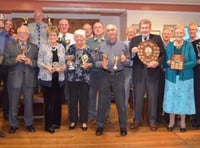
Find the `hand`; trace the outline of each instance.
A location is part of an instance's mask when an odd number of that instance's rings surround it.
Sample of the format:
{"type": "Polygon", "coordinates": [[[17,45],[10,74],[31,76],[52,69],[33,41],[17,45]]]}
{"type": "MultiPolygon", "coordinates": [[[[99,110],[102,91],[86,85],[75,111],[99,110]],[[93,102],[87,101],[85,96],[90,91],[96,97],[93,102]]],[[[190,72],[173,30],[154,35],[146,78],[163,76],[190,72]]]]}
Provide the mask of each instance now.
{"type": "Polygon", "coordinates": [[[171,65],[171,60],[168,60],[167,63],[169,65],[171,65]]]}
{"type": "Polygon", "coordinates": [[[198,59],[197,62],[197,64],[200,64],[200,59],[198,59]]]}
{"type": "Polygon", "coordinates": [[[85,69],[86,69],[90,68],[92,64],[90,63],[84,63],[81,67],[85,69]]]}
{"type": "Polygon", "coordinates": [[[24,55],[20,54],[18,56],[17,54],[16,61],[17,62],[24,62],[24,55]]]}
{"type": "Polygon", "coordinates": [[[108,60],[103,60],[101,64],[101,65],[103,69],[107,69],[108,67],[108,60]]]}
{"type": "Polygon", "coordinates": [[[127,59],[125,55],[123,53],[120,58],[121,60],[121,62],[126,62],[127,59]]]}
{"type": "Polygon", "coordinates": [[[47,65],[43,67],[51,73],[55,72],[54,71],[52,67],[50,66],[47,66],[47,65]]]}
{"type": "Polygon", "coordinates": [[[151,61],[147,66],[147,68],[154,68],[158,67],[159,63],[156,61],[151,61]]]}
{"type": "Polygon", "coordinates": [[[139,49],[137,48],[139,47],[133,47],[131,50],[133,54],[137,53],[139,49]]]}
{"type": "Polygon", "coordinates": [[[32,65],[32,62],[30,58],[26,57],[24,59],[25,64],[30,65],[32,65]]]}

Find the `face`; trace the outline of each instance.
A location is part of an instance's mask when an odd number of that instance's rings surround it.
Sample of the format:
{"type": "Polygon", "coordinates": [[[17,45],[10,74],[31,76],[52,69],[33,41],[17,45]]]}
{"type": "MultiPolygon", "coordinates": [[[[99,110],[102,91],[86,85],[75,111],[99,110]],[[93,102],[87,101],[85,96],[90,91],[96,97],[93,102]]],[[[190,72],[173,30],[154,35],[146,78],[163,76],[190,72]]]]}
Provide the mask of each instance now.
{"type": "Polygon", "coordinates": [[[140,32],[142,36],[149,36],[150,32],[151,32],[151,28],[150,24],[141,24],[140,28],[140,32]]]}
{"type": "Polygon", "coordinates": [[[195,38],[197,35],[198,30],[196,26],[195,25],[191,25],[191,27],[190,25],[188,29],[190,37],[191,38],[195,38]]]}
{"type": "Polygon", "coordinates": [[[95,23],[93,27],[93,29],[95,36],[102,36],[104,33],[104,28],[102,24],[100,23],[95,23]]]}
{"type": "Polygon", "coordinates": [[[92,35],[92,26],[88,24],[86,24],[83,26],[83,30],[85,30],[86,36],[89,37],[92,35]]]}
{"type": "Polygon", "coordinates": [[[163,41],[167,41],[166,42],[170,41],[171,36],[172,34],[170,29],[165,29],[164,31],[163,29],[162,35],[163,41]]]}
{"type": "Polygon", "coordinates": [[[84,45],[85,43],[85,37],[82,35],[76,35],[78,34],[74,35],[75,43],[78,45],[84,45]]]}
{"type": "Polygon", "coordinates": [[[9,20],[8,19],[5,23],[5,31],[9,32],[12,27],[13,27],[13,23],[9,20]]]}
{"type": "Polygon", "coordinates": [[[179,28],[175,29],[175,33],[174,31],[175,34],[174,34],[176,42],[177,41],[182,41],[185,35],[184,29],[179,28]]]}
{"type": "Polygon", "coordinates": [[[112,42],[112,41],[116,41],[117,37],[117,28],[113,25],[108,25],[106,29],[106,34],[109,40],[112,42]]]}
{"type": "Polygon", "coordinates": [[[127,39],[130,40],[135,36],[136,32],[134,28],[129,28],[127,31],[127,39]]]}
{"type": "Polygon", "coordinates": [[[4,29],[4,23],[1,19],[0,22],[0,29],[4,29]]]}
{"type": "Polygon", "coordinates": [[[49,33],[48,37],[48,41],[51,43],[56,43],[58,39],[58,36],[56,32],[52,32],[50,33],[49,33]]]}
{"type": "Polygon", "coordinates": [[[69,22],[66,20],[60,20],[59,24],[58,28],[59,27],[60,32],[64,34],[68,32],[69,26],[69,22]]]}
{"type": "Polygon", "coordinates": [[[36,23],[41,23],[43,20],[44,16],[42,12],[40,11],[36,11],[35,14],[34,18],[36,23]]]}
{"type": "Polygon", "coordinates": [[[18,40],[22,42],[26,42],[28,40],[29,34],[28,32],[22,29],[18,30],[17,36],[18,40]]]}

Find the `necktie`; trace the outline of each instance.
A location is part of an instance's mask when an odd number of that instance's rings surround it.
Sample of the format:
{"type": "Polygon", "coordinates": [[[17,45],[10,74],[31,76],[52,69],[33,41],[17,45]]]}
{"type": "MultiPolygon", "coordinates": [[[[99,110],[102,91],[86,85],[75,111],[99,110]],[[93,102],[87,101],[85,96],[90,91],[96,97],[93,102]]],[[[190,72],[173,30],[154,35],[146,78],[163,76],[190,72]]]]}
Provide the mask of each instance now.
{"type": "Polygon", "coordinates": [[[144,41],[148,40],[147,39],[147,37],[144,37],[144,41]]]}
{"type": "Polygon", "coordinates": [[[37,41],[38,49],[40,46],[40,34],[41,36],[40,32],[41,34],[40,28],[41,28],[40,24],[36,24],[37,34],[38,36],[37,41]]]}

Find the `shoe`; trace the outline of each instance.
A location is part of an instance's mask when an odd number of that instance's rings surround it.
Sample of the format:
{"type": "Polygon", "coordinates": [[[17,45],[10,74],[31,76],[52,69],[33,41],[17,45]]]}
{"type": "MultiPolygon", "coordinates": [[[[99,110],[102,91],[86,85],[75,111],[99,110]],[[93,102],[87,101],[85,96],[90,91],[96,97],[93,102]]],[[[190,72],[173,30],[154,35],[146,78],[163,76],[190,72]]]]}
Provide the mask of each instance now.
{"type": "Polygon", "coordinates": [[[174,126],[170,127],[168,125],[167,130],[171,132],[172,131],[174,130],[174,126]]]}
{"type": "Polygon", "coordinates": [[[155,125],[150,125],[151,132],[152,131],[157,131],[157,126],[155,125]]]}
{"type": "Polygon", "coordinates": [[[11,126],[9,130],[10,135],[11,134],[14,134],[18,128],[16,127],[11,126]]]}
{"type": "Polygon", "coordinates": [[[130,129],[137,129],[141,124],[136,122],[130,125],[130,129]]]}
{"type": "Polygon", "coordinates": [[[87,124],[85,123],[83,123],[81,128],[82,128],[83,131],[86,131],[87,129],[87,124]]]}
{"type": "Polygon", "coordinates": [[[126,136],[127,134],[127,129],[125,128],[121,128],[120,131],[120,135],[122,136],[126,136]]]}
{"type": "Polygon", "coordinates": [[[53,128],[56,129],[60,129],[60,126],[56,124],[53,124],[53,128]]]}
{"type": "Polygon", "coordinates": [[[4,138],[5,136],[5,134],[4,133],[0,131],[0,138],[4,138]]]}
{"type": "Polygon", "coordinates": [[[53,126],[51,127],[49,127],[46,131],[50,133],[50,134],[54,134],[55,132],[55,130],[53,126]]]}
{"type": "Polygon", "coordinates": [[[98,127],[96,130],[96,134],[97,136],[101,136],[103,133],[103,128],[102,127],[98,127]]]}
{"type": "Polygon", "coordinates": [[[32,124],[31,126],[27,126],[26,128],[28,132],[35,132],[36,130],[32,124]]]}
{"type": "Polygon", "coordinates": [[[186,128],[180,128],[180,132],[186,132],[186,128]]]}
{"type": "Polygon", "coordinates": [[[76,126],[76,122],[71,122],[69,126],[70,131],[71,130],[75,128],[76,126]]]}

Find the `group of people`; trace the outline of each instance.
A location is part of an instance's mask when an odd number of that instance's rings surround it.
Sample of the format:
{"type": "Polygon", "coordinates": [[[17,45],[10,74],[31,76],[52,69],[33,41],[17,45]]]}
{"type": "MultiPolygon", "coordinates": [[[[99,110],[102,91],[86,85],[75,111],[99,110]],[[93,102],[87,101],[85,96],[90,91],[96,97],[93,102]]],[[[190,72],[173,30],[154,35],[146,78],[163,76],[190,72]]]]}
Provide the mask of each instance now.
{"type": "MultiPolygon", "coordinates": [[[[17,38],[12,36],[9,31],[12,27],[12,21],[8,21],[10,25],[9,29],[3,26],[4,21],[0,21],[0,47],[4,58],[0,66],[1,81],[3,79],[4,105],[3,115],[5,119],[8,119],[10,126],[9,133],[12,134],[18,130],[19,124],[17,119],[19,98],[23,95],[24,101],[24,119],[26,128],[28,132],[36,132],[33,121],[33,98],[36,88],[41,88],[44,99],[45,111],[44,115],[45,119],[44,130],[52,134],[61,127],[62,99],[67,100],[69,116],[69,130],[73,130],[80,123],[82,130],[86,131],[88,127],[88,122],[96,121],[97,124],[96,135],[99,136],[103,134],[105,125],[110,113],[111,97],[111,90],[114,96],[118,114],[120,131],[121,136],[127,136],[127,113],[130,89],[133,88],[133,98],[134,110],[132,115],[133,121],[130,127],[132,130],[140,127],[143,121],[143,115],[144,95],[148,100],[148,121],[151,131],[157,131],[157,125],[161,120],[164,113],[170,115],[165,115],[169,120],[167,128],[168,131],[173,131],[175,124],[175,114],[180,115],[180,131],[185,133],[186,129],[185,115],[194,115],[192,124],[195,128],[200,126],[200,102],[199,91],[200,87],[199,76],[199,47],[200,41],[197,37],[197,24],[189,24],[189,32],[191,35],[191,40],[184,40],[185,33],[184,26],[178,24],[174,30],[174,40],[170,41],[172,33],[170,28],[164,28],[162,34],[163,39],[158,35],[151,34],[151,21],[147,19],[141,20],[139,24],[139,31],[140,35],[135,36],[137,32],[135,26],[128,26],[126,32],[127,36],[127,40],[123,42],[119,40],[117,25],[109,24],[104,28],[103,22],[95,22],[92,27],[89,23],[84,24],[83,28],[75,30],[74,35],[68,32],[70,26],[67,19],[60,19],[58,26],[49,26],[43,22],[44,15],[41,10],[34,11],[34,22],[27,25],[20,26],[17,30],[17,38]],[[158,58],[146,64],[138,57],[139,48],[138,45],[142,42],[151,41],[159,47],[159,53],[158,58]],[[183,69],[172,69],[173,55],[179,55],[183,56],[183,69]]],[[[0,137],[4,137],[4,133],[0,133],[0,137]]]]}

